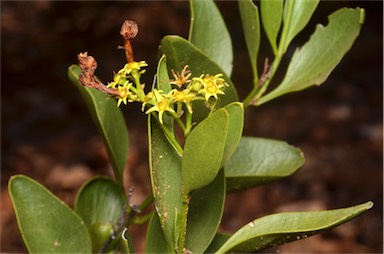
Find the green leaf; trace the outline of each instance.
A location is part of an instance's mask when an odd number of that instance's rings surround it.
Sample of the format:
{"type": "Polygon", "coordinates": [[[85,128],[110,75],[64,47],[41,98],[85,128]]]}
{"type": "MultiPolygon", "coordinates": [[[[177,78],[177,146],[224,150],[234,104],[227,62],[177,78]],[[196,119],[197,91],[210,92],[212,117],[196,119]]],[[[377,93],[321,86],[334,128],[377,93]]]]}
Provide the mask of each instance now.
{"type": "Polygon", "coordinates": [[[181,176],[183,195],[188,195],[190,191],[204,187],[214,180],[220,168],[223,156],[228,128],[228,112],[224,109],[219,109],[196,126],[188,136],[185,142],[182,164],[181,176]]]}
{"type": "MultiPolygon", "coordinates": [[[[157,81],[157,90],[161,90],[165,93],[167,93],[172,90],[172,86],[171,86],[167,68],[166,60],[166,56],[162,54],[162,56],[159,60],[157,68],[157,76],[156,74],[157,81]]],[[[164,126],[168,129],[170,133],[174,134],[174,121],[173,117],[168,115],[169,114],[164,114],[163,117],[164,126]]],[[[172,145],[172,141],[170,140],[168,136],[165,137],[170,141],[172,145]]]]}
{"type": "Polygon", "coordinates": [[[284,22],[283,29],[280,42],[279,49],[281,55],[286,52],[287,49],[293,38],[306,26],[315,10],[320,0],[302,0],[298,1],[294,0],[286,0],[284,8],[284,22]]]}
{"type": "Polygon", "coordinates": [[[279,86],[274,90],[265,96],[260,98],[256,104],[259,105],[284,94],[305,89],[314,85],[319,85],[325,81],[331,72],[341,60],[346,53],[352,46],[353,43],[359,34],[364,18],[364,9],[357,8],[353,9],[344,8],[335,12],[329,16],[329,22],[327,26],[318,25],[315,32],[307,43],[301,48],[296,50],[288,67],[285,77],[279,86]]]}
{"type": "Polygon", "coordinates": [[[302,239],[318,233],[324,230],[332,228],[350,220],[374,206],[372,202],[368,202],[363,204],[347,208],[323,211],[303,212],[294,212],[274,214],[257,219],[243,227],[230,237],[228,241],[216,252],[217,254],[231,252],[250,252],[259,251],[267,248],[302,239]]]}
{"type": "MultiPolygon", "coordinates": [[[[178,36],[165,36],[161,42],[161,51],[166,55],[167,61],[168,73],[172,70],[179,72],[183,69],[185,65],[188,65],[193,77],[197,77],[203,74],[209,74],[214,75],[219,74],[223,74],[223,78],[230,86],[225,88],[225,96],[219,96],[219,100],[215,108],[225,107],[224,106],[232,102],[238,101],[238,98],[236,90],[232,82],[222,69],[199,49],[186,40],[178,36]]],[[[194,121],[198,123],[208,115],[208,112],[203,104],[195,102],[193,112],[194,121]]]]}
{"type": "Polygon", "coordinates": [[[238,102],[234,102],[226,106],[225,107],[228,113],[229,117],[228,125],[228,129],[226,141],[222,163],[223,164],[230,158],[238,145],[241,137],[242,135],[244,123],[244,109],[243,104],[238,102]]]}
{"type": "Polygon", "coordinates": [[[153,195],[155,199],[155,203],[156,209],[167,244],[171,250],[174,250],[176,245],[177,240],[175,224],[176,219],[181,210],[182,199],[181,194],[181,159],[165,137],[159,123],[151,116],[149,116],[148,125],[150,163],[151,179],[153,195]]]}
{"type": "Polygon", "coordinates": [[[266,183],[281,178],[286,177],[296,172],[304,163],[304,158],[300,149],[293,147],[284,142],[280,141],[261,138],[247,137],[242,137],[238,146],[234,153],[224,166],[227,180],[227,191],[229,192],[243,189],[266,183]]]}
{"type": "Polygon", "coordinates": [[[226,191],[225,188],[225,180],[224,171],[220,170],[215,180],[205,187],[197,190],[193,192],[190,202],[187,224],[186,248],[193,253],[202,253],[206,250],[216,233],[220,223],[223,214],[226,191]]]}
{"type": "Polygon", "coordinates": [[[23,175],[11,176],[9,183],[9,192],[12,200],[21,234],[29,252],[32,253],[89,253],[92,251],[91,246],[91,240],[85,224],[76,213],[44,187],[35,181],[23,175]]]}
{"type": "MultiPolygon", "coordinates": [[[[278,34],[281,26],[283,14],[283,6],[284,0],[262,0],[260,3],[260,8],[262,23],[267,36],[270,43],[272,47],[274,54],[277,55],[277,42],[276,44],[278,34]]],[[[241,2],[243,1],[238,1],[241,2]]]]}
{"type": "MultiPolygon", "coordinates": [[[[84,221],[91,235],[92,241],[93,251],[98,252],[103,246],[117,227],[119,218],[121,217],[124,211],[124,194],[121,189],[113,180],[103,177],[95,177],[83,185],[78,194],[75,201],[75,210],[84,221]]],[[[110,251],[117,244],[117,240],[109,247],[110,251]]]]}
{"type": "Polygon", "coordinates": [[[258,52],[260,45],[260,27],[259,14],[257,6],[250,0],[243,0],[238,2],[239,6],[240,15],[244,32],[245,39],[250,59],[253,73],[254,84],[257,84],[258,77],[257,64],[257,60],[258,52]]]}
{"type": "Polygon", "coordinates": [[[146,253],[174,253],[174,251],[168,250],[166,241],[164,237],[159,218],[157,214],[158,213],[153,213],[149,223],[148,225],[148,229],[146,237],[146,253]]]}
{"type": "Polygon", "coordinates": [[[80,91],[95,122],[103,138],[114,171],[115,177],[120,186],[123,187],[123,174],[128,156],[128,132],[122,112],[116,105],[116,100],[110,97],[106,94],[95,89],[91,89],[80,85],[78,80],[81,72],[80,68],[76,65],[69,66],[68,74],[71,81],[80,91]]]}
{"type": "Polygon", "coordinates": [[[167,68],[166,57],[167,56],[163,55],[162,56],[159,60],[157,68],[157,77],[156,75],[157,81],[157,89],[161,90],[165,93],[167,93],[172,90],[172,86],[171,86],[167,68]]]}
{"type": "Polygon", "coordinates": [[[221,246],[225,244],[225,243],[230,237],[230,235],[225,234],[221,233],[217,233],[209,246],[204,253],[216,253],[217,250],[221,248],[221,246]]]}
{"type": "Polygon", "coordinates": [[[233,51],[231,38],[219,10],[213,0],[190,0],[191,20],[189,34],[189,41],[206,54],[211,59],[219,65],[229,77],[231,75],[233,62],[233,51]]]}

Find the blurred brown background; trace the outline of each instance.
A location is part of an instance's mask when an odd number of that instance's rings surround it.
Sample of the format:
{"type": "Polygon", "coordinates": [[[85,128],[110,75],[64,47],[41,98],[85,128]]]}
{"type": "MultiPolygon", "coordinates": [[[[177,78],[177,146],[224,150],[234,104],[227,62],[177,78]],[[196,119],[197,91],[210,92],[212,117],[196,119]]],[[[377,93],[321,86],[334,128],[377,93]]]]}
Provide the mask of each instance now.
{"type": "MultiPolygon", "coordinates": [[[[185,1],[143,1],[139,2],[85,1],[76,2],[56,1],[28,1],[23,2],[1,1],[1,177],[1,252],[25,252],[7,189],[9,176],[20,173],[30,176],[46,186],[62,199],[72,206],[75,193],[84,181],[96,174],[111,174],[108,159],[99,135],[78,92],[67,79],[67,67],[76,62],[77,53],[87,51],[95,57],[99,64],[97,75],[104,81],[111,80],[113,71],[119,70],[125,62],[123,52],[116,47],[123,44],[118,30],[125,19],[135,20],[139,26],[139,33],[133,43],[135,58],[150,63],[143,81],[151,85],[157,58],[157,51],[161,38],[168,34],[177,34],[187,38],[189,23],[189,4],[185,1]]],[[[255,218],[275,212],[328,209],[348,206],[372,200],[376,205],[362,216],[329,232],[270,250],[270,252],[355,253],[382,253],[383,147],[383,50],[383,1],[321,1],[309,26],[292,42],[288,56],[308,39],[316,23],[326,24],[328,15],[343,6],[366,8],[366,21],[353,47],[323,85],[283,97],[260,107],[247,109],[244,134],[284,140],[302,149],[306,158],[306,165],[293,176],[267,185],[228,196],[222,227],[225,231],[233,231],[255,218]]],[[[139,104],[123,107],[130,133],[130,150],[126,182],[137,187],[132,201],[139,202],[150,192],[147,155],[146,117],[140,112],[139,104]]],[[[242,99],[251,89],[251,73],[236,1],[217,2],[232,35],[235,54],[233,80],[239,87],[239,94],[242,99]]],[[[145,229],[134,227],[138,251],[143,251],[145,229]]],[[[260,65],[264,58],[273,56],[265,40],[261,50],[260,65]]]]}

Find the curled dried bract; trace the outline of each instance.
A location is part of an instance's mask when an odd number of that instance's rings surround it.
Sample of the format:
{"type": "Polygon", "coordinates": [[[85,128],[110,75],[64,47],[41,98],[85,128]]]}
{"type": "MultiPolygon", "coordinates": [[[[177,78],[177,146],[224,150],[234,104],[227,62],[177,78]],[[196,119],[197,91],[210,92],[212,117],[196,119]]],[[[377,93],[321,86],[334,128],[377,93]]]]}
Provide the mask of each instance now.
{"type": "Polygon", "coordinates": [[[98,90],[102,91],[111,95],[117,95],[119,94],[117,90],[108,88],[94,77],[94,74],[97,67],[97,63],[94,57],[88,55],[88,51],[83,53],[79,53],[78,56],[79,65],[81,69],[81,72],[79,76],[79,80],[80,84],[86,87],[98,89],[98,90]]]}

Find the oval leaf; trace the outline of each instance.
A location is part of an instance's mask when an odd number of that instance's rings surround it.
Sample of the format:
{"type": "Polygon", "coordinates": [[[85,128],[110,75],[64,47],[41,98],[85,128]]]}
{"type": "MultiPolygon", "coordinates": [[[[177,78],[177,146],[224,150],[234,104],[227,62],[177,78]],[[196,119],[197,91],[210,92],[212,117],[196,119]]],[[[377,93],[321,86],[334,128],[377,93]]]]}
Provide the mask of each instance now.
{"type": "Polygon", "coordinates": [[[260,46],[260,27],[259,14],[257,6],[250,0],[244,0],[238,2],[239,6],[240,15],[244,32],[245,39],[248,51],[250,58],[252,68],[254,80],[254,84],[256,84],[258,79],[257,62],[258,51],[260,46]]]}
{"type": "Polygon", "coordinates": [[[240,229],[216,252],[217,254],[231,252],[252,252],[261,250],[278,245],[306,238],[327,229],[335,227],[354,218],[374,206],[372,202],[368,202],[363,204],[347,208],[323,211],[305,212],[294,212],[274,214],[257,219],[249,223],[240,229]]]}
{"type": "Polygon", "coordinates": [[[121,189],[113,180],[102,177],[95,177],[83,185],[78,194],[75,201],[75,210],[84,221],[91,235],[92,241],[93,251],[98,252],[109,238],[113,232],[114,229],[118,227],[119,218],[121,217],[124,211],[124,194],[121,189]]]}
{"type": "MultiPolygon", "coordinates": [[[[265,31],[274,53],[277,54],[277,36],[279,32],[282,21],[283,13],[283,6],[284,0],[262,0],[260,3],[260,8],[262,23],[265,31]]],[[[239,1],[242,2],[244,1],[239,1]]]]}
{"type": "Polygon", "coordinates": [[[225,106],[226,111],[227,110],[229,118],[228,125],[228,130],[227,134],[226,141],[222,163],[223,164],[230,158],[238,145],[241,137],[242,135],[244,123],[244,108],[242,103],[236,102],[225,106]]]}
{"type": "Polygon", "coordinates": [[[174,253],[174,251],[168,249],[166,241],[164,237],[159,218],[157,214],[158,213],[153,213],[148,225],[147,233],[146,238],[146,253],[174,253]]]}
{"type": "Polygon", "coordinates": [[[191,20],[189,34],[189,41],[198,48],[203,51],[206,55],[220,66],[229,77],[232,71],[233,53],[231,38],[224,21],[218,9],[213,0],[190,0],[191,20]]]}
{"type": "Polygon", "coordinates": [[[203,188],[196,190],[191,197],[187,221],[186,248],[193,253],[203,253],[208,247],[215,236],[221,220],[224,208],[224,204],[226,192],[225,187],[225,180],[224,171],[221,170],[213,182],[203,188]]]}
{"type": "Polygon", "coordinates": [[[319,24],[308,42],[294,53],[293,57],[289,65],[284,79],[278,87],[267,95],[262,97],[257,101],[256,105],[259,105],[284,94],[301,90],[314,85],[319,85],[325,81],[331,72],[341,60],[346,53],[352,46],[353,43],[359,34],[364,18],[364,9],[357,8],[353,9],[343,8],[329,16],[329,24],[325,27],[319,24]]]}
{"type": "Polygon", "coordinates": [[[153,195],[155,199],[155,203],[156,211],[159,217],[162,229],[168,246],[173,250],[175,249],[177,238],[174,233],[179,231],[175,229],[175,222],[181,210],[182,199],[181,192],[181,159],[165,137],[158,122],[151,116],[149,116],[149,124],[148,129],[151,179],[153,195]]]}
{"type": "Polygon", "coordinates": [[[289,45],[295,36],[307,25],[319,2],[319,0],[302,0],[298,1],[292,0],[286,0],[284,8],[284,24],[279,47],[280,54],[284,54],[286,51],[289,45]]]}
{"type": "Polygon", "coordinates": [[[115,99],[111,98],[106,94],[95,89],[91,89],[80,85],[78,80],[81,72],[80,67],[76,65],[69,66],[68,74],[71,81],[80,91],[95,122],[103,138],[114,171],[115,177],[120,186],[123,186],[123,174],[128,156],[128,133],[124,118],[120,108],[117,107],[115,99]]]}
{"type": "Polygon", "coordinates": [[[166,60],[166,56],[164,55],[162,55],[162,56],[159,60],[157,68],[157,77],[156,75],[157,81],[157,89],[161,90],[165,93],[168,93],[171,89],[172,91],[172,86],[171,86],[167,68],[166,60]]]}
{"type": "Polygon", "coordinates": [[[12,200],[21,234],[29,252],[32,253],[89,253],[92,251],[91,246],[91,240],[87,229],[84,223],[76,213],[44,187],[35,181],[23,175],[12,176],[9,182],[9,192],[12,200]]]}
{"type": "MultiPolygon", "coordinates": [[[[164,54],[159,60],[157,68],[157,76],[156,74],[157,82],[157,90],[161,90],[165,93],[167,93],[172,90],[172,86],[171,86],[167,68],[166,60],[166,56],[164,54]]],[[[174,133],[174,121],[173,117],[169,116],[168,114],[164,114],[163,116],[163,120],[164,126],[168,129],[170,133],[174,133]]],[[[170,141],[170,144],[173,144],[171,140],[170,140],[168,136],[165,137],[170,141]]]]}
{"type": "Polygon", "coordinates": [[[216,253],[218,249],[220,249],[230,237],[230,235],[225,234],[218,232],[215,236],[211,243],[205,252],[206,253],[216,253]]]}
{"type": "MultiPolygon", "coordinates": [[[[214,75],[219,74],[223,74],[223,78],[230,86],[225,88],[225,96],[219,96],[219,100],[216,106],[217,109],[230,103],[238,101],[238,96],[235,88],[232,82],[222,69],[199,49],[188,41],[178,36],[165,36],[161,42],[161,51],[166,55],[168,71],[169,73],[173,70],[178,73],[183,69],[185,65],[188,65],[193,77],[198,77],[202,74],[209,74],[214,75]]],[[[207,116],[208,112],[203,104],[203,103],[194,102],[193,117],[195,122],[199,122],[207,116]]]]}
{"type": "Polygon", "coordinates": [[[266,183],[281,178],[286,177],[296,172],[304,163],[304,158],[302,153],[299,149],[289,145],[285,142],[274,140],[261,138],[247,137],[242,137],[238,146],[231,158],[224,166],[227,180],[227,189],[229,192],[243,189],[266,183]]]}
{"type": "Polygon", "coordinates": [[[219,109],[204,120],[195,127],[186,139],[183,154],[181,175],[183,195],[187,196],[190,192],[190,191],[204,187],[214,180],[220,168],[223,156],[228,128],[228,112],[224,109],[219,109]]]}

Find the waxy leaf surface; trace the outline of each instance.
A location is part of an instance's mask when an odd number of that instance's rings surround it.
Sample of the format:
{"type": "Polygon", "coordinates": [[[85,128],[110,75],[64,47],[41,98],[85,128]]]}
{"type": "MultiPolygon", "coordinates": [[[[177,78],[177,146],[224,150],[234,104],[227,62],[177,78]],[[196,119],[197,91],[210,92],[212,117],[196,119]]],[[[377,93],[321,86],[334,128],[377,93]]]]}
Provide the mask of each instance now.
{"type": "Polygon", "coordinates": [[[256,103],[257,106],[284,94],[305,89],[314,85],[319,85],[324,82],[331,72],[341,60],[346,53],[352,46],[353,43],[359,34],[364,18],[364,9],[357,8],[353,9],[344,8],[335,12],[329,16],[329,22],[327,26],[317,25],[316,29],[314,33],[306,44],[295,52],[289,65],[284,79],[278,87],[266,95],[260,98],[256,103]]]}
{"type": "Polygon", "coordinates": [[[124,193],[114,180],[103,177],[95,177],[83,185],[76,198],[74,208],[83,220],[91,235],[93,248],[93,252],[98,252],[103,246],[113,232],[114,229],[118,227],[119,219],[123,214],[124,210],[124,193]]]}
{"type": "Polygon", "coordinates": [[[228,128],[228,112],[222,108],[213,113],[194,128],[187,138],[185,143],[182,164],[182,171],[181,175],[183,195],[187,195],[192,191],[204,187],[214,180],[221,166],[228,128]]]}
{"type": "Polygon", "coordinates": [[[254,80],[254,84],[256,84],[258,79],[257,62],[258,51],[260,46],[260,29],[259,12],[257,6],[250,0],[241,0],[243,1],[238,1],[240,14],[246,43],[251,63],[253,74],[254,80]]]}
{"type": "MultiPolygon", "coordinates": [[[[170,74],[172,69],[176,72],[181,72],[185,65],[188,65],[193,77],[198,77],[202,74],[211,74],[209,75],[223,74],[223,78],[230,86],[225,88],[225,96],[219,96],[219,100],[216,106],[216,109],[222,107],[232,102],[238,101],[238,98],[236,90],[232,82],[220,66],[213,61],[203,52],[188,41],[176,35],[166,36],[161,40],[161,51],[166,55],[168,71],[170,74]]],[[[193,115],[194,121],[198,123],[208,115],[208,111],[204,105],[195,100],[193,110],[193,115]]]]}
{"type": "Polygon", "coordinates": [[[220,12],[213,0],[190,0],[191,19],[189,35],[189,41],[207,55],[211,59],[219,65],[229,77],[231,75],[233,63],[233,51],[231,38],[220,12]]]}
{"type": "MultiPolygon", "coordinates": [[[[277,36],[279,32],[282,22],[283,12],[283,8],[284,0],[262,0],[260,3],[261,20],[268,39],[276,56],[277,50],[277,36]]],[[[238,2],[243,2],[242,0],[238,2]]]]}
{"type": "Polygon", "coordinates": [[[347,208],[321,211],[301,212],[293,212],[274,214],[257,219],[247,224],[230,237],[227,241],[216,253],[217,254],[232,252],[237,253],[241,252],[246,253],[260,251],[267,248],[302,239],[318,233],[326,229],[330,229],[354,218],[374,206],[372,202],[368,202],[363,204],[347,208]]]}
{"type": "Polygon", "coordinates": [[[227,180],[227,190],[228,192],[240,190],[262,184],[281,178],[291,175],[299,169],[304,164],[304,158],[302,152],[297,148],[291,146],[284,142],[270,139],[249,137],[242,137],[238,146],[231,158],[226,163],[224,166],[227,180]]]}
{"type": "Polygon", "coordinates": [[[169,250],[167,246],[166,240],[165,240],[161,225],[160,226],[160,221],[158,216],[157,213],[153,213],[148,225],[147,233],[146,238],[146,253],[162,253],[160,254],[169,253],[173,253],[176,251],[172,250],[169,250]]]}
{"type": "Polygon", "coordinates": [[[204,253],[216,253],[217,250],[221,248],[230,237],[231,236],[226,234],[220,233],[218,232],[215,236],[211,243],[204,253]]]}
{"type": "Polygon", "coordinates": [[[319,0],[302,0],[298,1],[294,0],[286,0],[284,7],[284,19],[283,17],[284,22],[282,34],[280,42],[283,45],[279,45],[280,53],[285,53],[289,45],[295,36],[307,25],[319,2],[319,0]]]}
{"type": "Polygon", "coordinates": [[[80,67],[76,65],[69,66],[68,74],[71,81],[80,91],[95,122],[103,138],[114,171],[115,177],[120,186],[123,186],[123,174],[128,156],[128,133],[124,118],[120,108],[117,107],[116,100],[104,93],[95,89],[86,88],[79,83],[79,76],[81,72],[80,67]]]}
{"type": "Polygon", "coordinates": [[[151,178],[153,194],[155,201],[156,209],[167,244],[173,250],[176,244],[175,232],[178,232],[175,227],[175,222],[178,214],[181,210],[182,199],[181,198],[181,159],[164,135],[158,122],[151,116],[149,116],[149,142],[150,162],[151,178]]]}
{"type": "Polygon", "coordinates": [[[203,253],[207,248],[215,236],[219,226],[223,214],[225,197],[226,195],[224,170],[220,170],[215,180],[205,187],[197,190],[193,192],[190,202],[187,223],[186,248],[193,253],[203,253]]]}
{"type": "Polygon", "coordinates": [[[35,181],[23,175],[12,176],[9,182],[9,191],[13,204],[18,224],[25,244],[30,253],[91,253],[92,249],[90,236],[84,223],[79,216],[62,201],[55,196],[43,186],[35,181]]]}
{"type": "MultiPolygon", "coordinates": [[[[156,211],[158,215],[165,239],[169,247],[173,250],[176,246],[177,236],[175,232],[179,232],[176,228],[175,222],[180,211],[182,202],[181,197],[181,159],[164,134],[160,124],[153,116],[149,115],[148,120],[149,151],[150,159],[150,166],[152,189],[155,200],[156,211]]],[[[163,55],[159,61],[157,69],[157,89],[167,92],[171,90],[166,64],[166,59],[163,55]]],[[[164,114],[164,123],[163,127],[168,128],[169,132],[173,132],[173,118],[164,114]]]]}
{"type": "Polygon", "coordinates": [[[240,139],[242,135],[244,123],[244,109],[243,104],[238,102],[234,102],[224,107],[228,113],[229,118],[228,121],[228,129],[224,151],[222,163],[225,163],[232,155],[236,148],[239,143],[240,139]]]}

